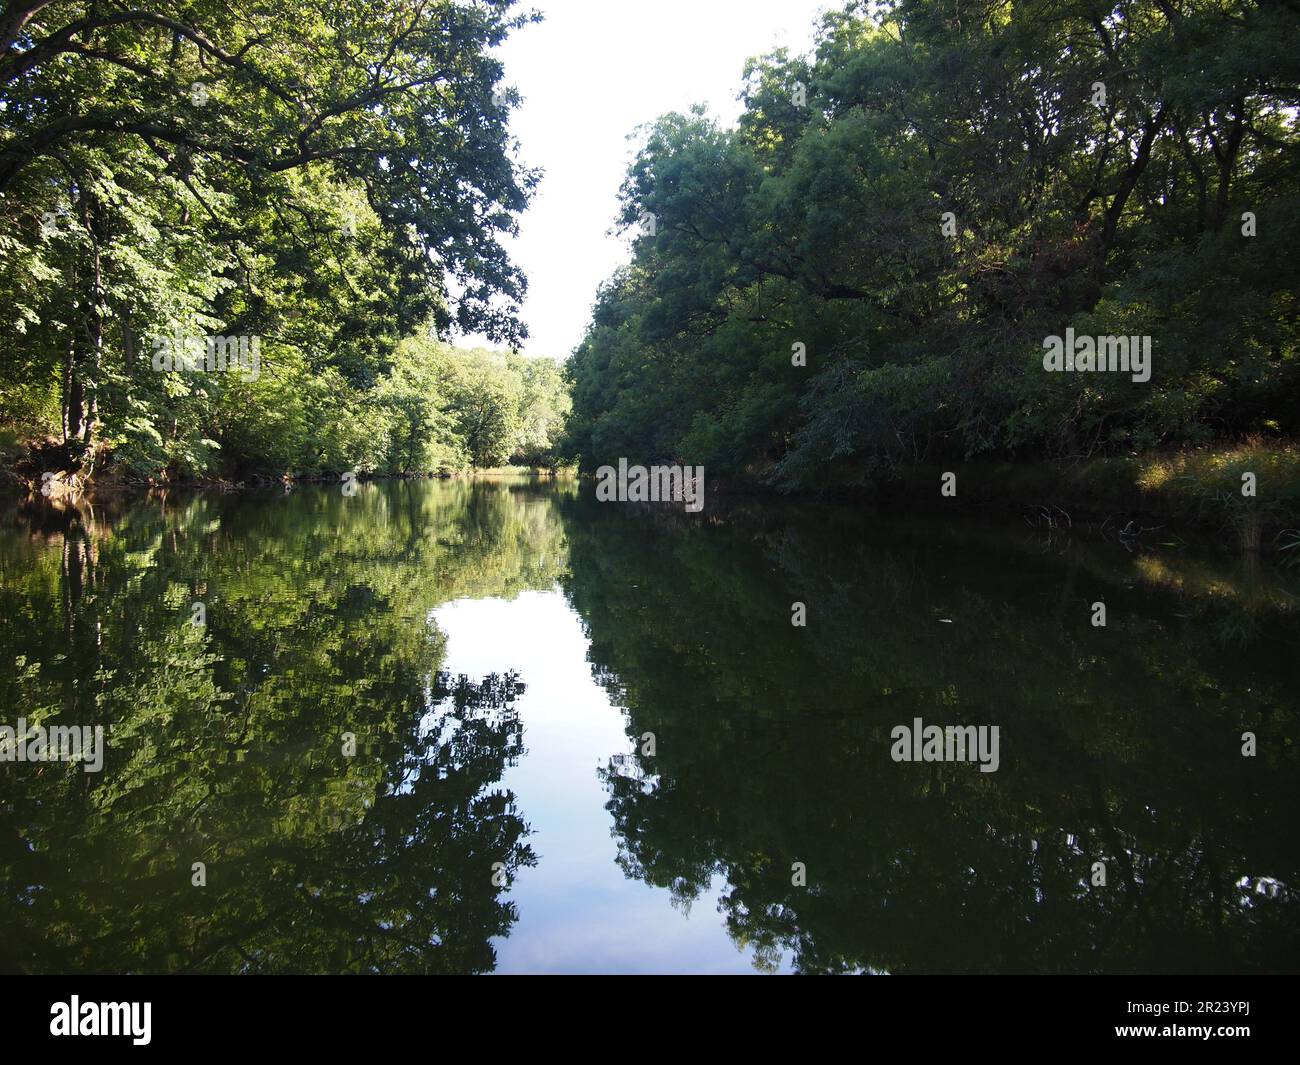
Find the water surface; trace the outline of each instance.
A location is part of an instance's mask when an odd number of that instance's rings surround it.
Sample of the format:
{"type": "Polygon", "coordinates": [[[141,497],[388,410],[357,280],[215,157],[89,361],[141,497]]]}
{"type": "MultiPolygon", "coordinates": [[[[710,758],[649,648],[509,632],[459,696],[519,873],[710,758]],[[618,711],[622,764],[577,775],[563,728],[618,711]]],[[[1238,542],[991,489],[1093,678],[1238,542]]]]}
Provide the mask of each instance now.
{"type": "Polygon", "coordinates": [[[0,762],[0,968],[24,972],[1070,972],[1295,971],[1300,958],[1297,708],[1300,576],[1158,543],[1122,545],[1098,535],[934,520],[899,521],[813,504],[711,502],[704,515],[593,501],[573,483],[517,481],[402,482],[253,495],[204,495],[73,509],[9,508],[0,527],[0,723],[103,725],[109,729],[103,771],[50,762],[0,762]],[[1000,767],[892,761],[891,729],[914,721],[999,726],[1000,767]],[[791,626],[792,603],[806,604],[807,626],[791,626]],[[1106,603],[1107,626],[1092,626],[1092,603],[1106,603]],[[1242,733],[1255,734],[1258,754],[1242,756],[1242,733]]]}

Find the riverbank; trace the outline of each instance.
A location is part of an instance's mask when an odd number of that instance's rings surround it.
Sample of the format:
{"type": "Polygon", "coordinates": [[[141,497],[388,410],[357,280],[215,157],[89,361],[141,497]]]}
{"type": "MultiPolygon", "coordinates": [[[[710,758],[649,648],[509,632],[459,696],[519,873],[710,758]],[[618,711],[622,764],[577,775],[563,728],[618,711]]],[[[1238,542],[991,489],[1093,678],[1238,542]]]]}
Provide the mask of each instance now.
{"type": "MultiPolygon", "coordinates": [[[[919,463],[898,468],[890,475],[872,481],[844,465],[834,470],[816,492],[804,495],[909,511],[958,511],[1005,518],[1018,516],[1033,527],[1067,529],[1089,526],[1122,540],[1158,533],[1166,537],[1194,533],[1226,547],[1294,554],[1300,562],[1300,449],[1294,443],[1254,440],[1191,450],[1064,462],[1007,462],[919,463]]],[[[747,481],[709,482],[715,494],[739,495],[773,491],[747,481]]]]}
{"type": "Polygon", "coordinates": [[[486,467],[441,467],[435,470],[386,474],[329,472],[301,475],[290,471],[279,474],[251,473],[236,478],[215,475],[193,478],[158,479],[127,475],[114,465],[90,463],[91,473],[67,468],[65,448],[52,442],[33,442],[0,449],[0,496],[44,496],[48,498],[74,498],[85,495],[134,495],[163,490],[188,490],[230,492],[292,486],[296,484],[332,484],[346,481],[489,478],[521,475],[544,478],[573,475],[572,468],[513,465],[486,467]]]}
{"type": "Polygon", "coordinates": [[[1094,459],[1072,464],[970,463],[956,471],[956,497],[944,498],[940,489],[945,471],[934,468],[908,470],[906,477],[884,486],[883,495],[891,500],[898,494],[914,495],[912,485],[922,485],[938,506],[958,500],[980,508],[1019,509],[1031,524],[1060,528],[1080,521],[1100,525],[1122,536],[1179,528],[1194,529],[1251,550],[1285,547],[1300,541],[1300,450],[1294,444],[1253,442],[1184,452],[1094,459]]]}
{"type": "MultiPolygon", "coordinates": [[[[1051,529],[1090,526],[1122,540],[1157,533],[1168,536],[1194,532],[1226,547],[1277,553],[1286,561],[1291,551],[1300,562],[1300,447],[1290,442],[1252,440],[1185,451],[1092,459],[1073,462],[1010,462],[920,463],[896,469],[890,476],[871,481],[847,466],[835,469],[821,487],[782,498],[835,500],[909,511],[959,511],[1004,518],[1018,516],[1029,525],[1051,529]]],[[[89,478],[63,470],[42,470],[37,451],[0,467],[0,490],[8,494],[59,497],[126,495],[159,490],[206,490],[227,492],[340,481],[341,475],[253,475],[237,480],[216,477],[176,481],[144,481],[116,476],[111,468],[89,478]]],[[[377,476],[362,473],[357,480],[484,478],[526,476],[540,478],[575,476],[572,468],[500,466],[377,476]]],[[[756,476],[750,479],[708,479],[712,495],[771,497],[778,493],[756,476]]]]}

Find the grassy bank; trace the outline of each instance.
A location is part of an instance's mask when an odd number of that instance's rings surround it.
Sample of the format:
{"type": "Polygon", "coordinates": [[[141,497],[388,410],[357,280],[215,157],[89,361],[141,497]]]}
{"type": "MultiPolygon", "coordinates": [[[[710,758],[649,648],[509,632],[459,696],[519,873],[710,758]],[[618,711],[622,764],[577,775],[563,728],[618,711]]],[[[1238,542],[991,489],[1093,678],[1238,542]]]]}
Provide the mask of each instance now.
{"type": "MultiPolygon", "coordinates": [[[[1156,533],[1198,535],[1226,547],[1283,551],[1291,544],[1300,563],[1300,445],[1254,438],[1237,444],[1223,443],[1198,449],[1062,462],[986,461],[905,464],[882,476],[872,478],[850,461],[831,464],[818,485],[794,496],[845,501],[904,511],[973,513],[993,518],[1019,518],[1036,527],[1065,529],[1092,527],[1123,540],[1156,533]],[[954,494],[944,495],[945,474],[955,474],[954,494]],[[1253,474],[1253,486],[1243,476],[1253,474]]],[[[775,490],[761,482],[769,469],[752,468],[746,480],[708,479],[711,492],[730,496],[775,494],[775,490]]]]}
{"type": "Polygon", "coordinates": [[[1177,452],[1092,459],[1071,463],[965,463],[958,467],[912,466],[877,488],[882,499],[888,502],[1020,511],[1031,524],[1070,526],[1087,522],[1131,537],[1161,529],[1197,529],[1227,543],[1255,550],[1273,548],[1281,550],[1300,537],[1300,448],[1295,443],[1252,440],[1234,445],[1221,445],[1177,452]],[[944,497],[940,490],[944,472],[956,473],[956,496],[944,497]]]}

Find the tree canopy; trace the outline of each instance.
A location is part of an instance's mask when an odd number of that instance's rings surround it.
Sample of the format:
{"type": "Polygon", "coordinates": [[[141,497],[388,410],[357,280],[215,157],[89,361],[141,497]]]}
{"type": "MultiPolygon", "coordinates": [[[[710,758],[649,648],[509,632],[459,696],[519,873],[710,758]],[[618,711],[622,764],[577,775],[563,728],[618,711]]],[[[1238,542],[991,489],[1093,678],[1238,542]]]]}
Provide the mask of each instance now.
{"type": "Polygon", "coordinates": [[[83,471],[110,456],[125,471],[150,478],[400,468],[413,458],[414,438],[443,418],[441,396],[430,396],[421,412],[411,387],[426,371],[398,354],[403,339],[460,332],[513,347],[525,336],[517,315],[526,280],[503,249],[538,177],[517,162],[506,119],[517,99],[491,50],[533,15],[515,13],[512,0],[344,0],[326,5],[281,0],[145,5],[67,0],[9,0],[0,25],[0,294],[11,310],[0,327],[0,423],[19,435],[56,437],[83,471]],[[237,340],[259,356],[253,370],[195,372],[157,364],[169,338],[205,353],[237,340]]]}
{"type": "Polygon", "coordinates": [[[823,16],[814,55],[801,59],[778,49],[745,69],[740,122],[725,129],[698,110],[664,116],[647,129],[623,187],[621,225],[639,227],[632,261],[605,284],[572,367],[575,397],[569,448],[594,466],[622,455],[705,463],[712,471],[800,488],[863,479],[910,462],[981,455],[1071,458],[1191,444],[1240,434],[1294,435],[1300,406],[1296,305],[1300,199],[1296,105],[1300,100],[1300,7],[1253,0],[1058,0],[854,3],[823,16]],[[1149,383],[1116,374],[1043,373],[1043,340],[1069,327],[1083,334],[1152,337],[1154,368],[1149,383]]]}

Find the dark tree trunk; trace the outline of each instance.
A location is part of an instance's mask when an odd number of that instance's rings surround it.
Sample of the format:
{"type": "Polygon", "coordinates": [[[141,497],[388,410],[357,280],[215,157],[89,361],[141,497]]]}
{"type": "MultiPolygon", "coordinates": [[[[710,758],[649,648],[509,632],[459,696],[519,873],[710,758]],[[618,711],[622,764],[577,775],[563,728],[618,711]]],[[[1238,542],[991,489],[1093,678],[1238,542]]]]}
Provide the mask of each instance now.
{"type": "Polygon", "coordinates": [[[82,398],[80,384],[76,374],[76,328],[70,328],[66,345],[62,381],[62,430],[64,443],[80,435],[82,412],[82,398]]]}
{"type": "Polygon", "coordinates": [[[82,429],[82,442],[88,448],[93,445],[98,417],[98,404],[97,387],[102,361],[104,323],[103,318],[103,284],[99,213],[91,195],[84,187],[81,194],[82,218],[91,243],[92,256],[89,298],[86,317],[87,341],[87,358],[82,373],[84,390],[86,394],[85,413],[82,429]]]}

